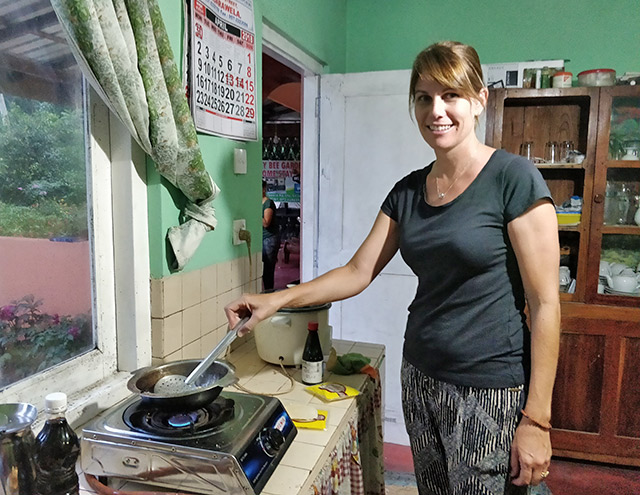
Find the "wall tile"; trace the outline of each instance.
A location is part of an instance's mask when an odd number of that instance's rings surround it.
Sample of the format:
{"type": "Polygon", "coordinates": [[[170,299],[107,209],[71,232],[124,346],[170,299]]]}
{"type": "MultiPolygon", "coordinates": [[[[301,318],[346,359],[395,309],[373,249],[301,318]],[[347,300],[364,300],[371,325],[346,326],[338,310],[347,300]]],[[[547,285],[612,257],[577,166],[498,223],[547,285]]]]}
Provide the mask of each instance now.
{"type": "MultiPolygon", "coordinates": [[[[210,266],[193,272],[171,275],[162,279],[151,279],[152,331],[152,355],[155,362],[166,362],[179,359],[202,358],[218,343],[228,330],[224,307],[228,303],[240,297],[243,292],[260,292],[262,288],[261,277],[261,252],[252,253],[251,264],[248,256],[210,266]]],[[[252,334],[244,339],[253,339],[252,334]]]]}
{"type": "Polygon", "coordinates": [[[217,274],[217,265],[211,265],[206,267],[201,270],[201,297],[203,301],[214,297],[218,295],[217,274]]]}
{"type": "Polygon", "coordinates": [[[164,347],[164,319],[152,318],[151,326],[152,336],[152,358],[161,358],[165,356],[164,347]]]}
{"type": "Polygon", "coordinates": [[[218,327],[227,325],[227,319],[225,314],[224,309],[226,305],[242,296],[242,287],[237,288],[222,294],[218,297],[218,306],[219,310],[218,315],[218,327]]]}
{"type": "Polygon", "coordinates": [[[151,308],[151,316],[155,318],[160,318],[164,316],[163,307],[163,279],[158,279],[152,278],[150,286],[151,308]]]}
{"type": "Polygon", "coordinates": [[[253,266],[250,261],[251,259],[248,255],[240,260],[241,264],[241,284],[245,284],[254,278],[252,276],[253,266]]]}
{"type": "Polygon", "coordinates": [[[252,281],[247,281],[242,285],[241,289],[242,293],[254,293],[255,283],[252,281]]]}
{"type": "Polygon", "coordinates": [[[242,258],[238,258],[230,261],[230,266],[231,264],[230,273],[231,276],[230,280],[231,288],[235,288],[241,286],[242,282],[242,258]]]}
{"type": "Polygon", "coordinates": [[[171,315],[183,309],[182,300],[182,278],[180,274],[172,275],[163,279],[163,316],[171,315]]]}
{"type": "Polygon", "coordinates": [[[200,306],[201,311],[200,314],[201,322],[200,327],[202,335],[209,333],[218,327],[218,313],[221,309],[219,311],[217,296],[203,301],[200,306]]]}
{"type": "Polygon", "coordinates": [[[201,305],[199,304],[185,309],[182,313],[182,347],[193,342],[201,338],[201,305]]]}
{"type": "Polygon", "coordinates": [[[201,299],[201,270],[196,270],[182,274],[182,309],[188,308],[200,303],[201,299]]]}
{"type": "Polygon", "coordinates": [[[199,338],[198,340],[187,345],[182,349],[182,359],[203,359],[203,350],[201,347],[201,342],[199,338]]]}
{"type": "Polygon", "coordinates": [[[255,254],[254,265],[256,268],[255,274],[256,278],[261,278],[263,274],[263,268],[262,257],[261,252],[259,252],[255,254]]]}
{"type": "Polygon", "coordinates": [[[218,331],[212,331],[203,335],[201,339],[201,347],[205,356],[207,354],[221,341],[218,331]]]}
{"type": "Polygon", "coordinates": [[[182,346],[182,312],[178,312],[165,318],[162,332],[163,338],[163,355],[158,357],[165,357],[179,350],[182,346]]]}
{"type": "Polygon", "coordinates": [[[175,361],[182,360],[182,349],[179,349],[173,353],[170,354],[164,358],[164,362],[167,363],[175,361]]]}
{"type": "Polygon", "coordinates": [[[231,262],[224,262],[217,265],[217,278],[218,294],[222,294],[232,289],[232,274],[231,262]]]}

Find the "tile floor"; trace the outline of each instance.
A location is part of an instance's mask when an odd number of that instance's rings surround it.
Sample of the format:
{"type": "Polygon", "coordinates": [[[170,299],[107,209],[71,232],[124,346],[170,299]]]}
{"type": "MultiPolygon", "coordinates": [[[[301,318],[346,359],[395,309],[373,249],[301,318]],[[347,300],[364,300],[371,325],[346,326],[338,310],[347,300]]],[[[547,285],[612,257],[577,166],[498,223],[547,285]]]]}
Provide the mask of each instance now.
{"type": "MultiPolygon", "coordinates": [[[[546,484],[538,486],[531,495],[640,495],[640,469],[633,467],[616,466],[599,463],[557,458],[553,457],[551,472],[546,484]]],[[[385,443],[384,451],[386,491],[387,495],[418,495],[412,471],[413,467],[409,447],[385,443]]]]}
{"type": "Polygon", "coordinates": [[[386,471],[385,474],[385,491],[386,495],[418,495],[418,490],[415,482],[415,478],[413,474],[409,473],[386,471]]]}

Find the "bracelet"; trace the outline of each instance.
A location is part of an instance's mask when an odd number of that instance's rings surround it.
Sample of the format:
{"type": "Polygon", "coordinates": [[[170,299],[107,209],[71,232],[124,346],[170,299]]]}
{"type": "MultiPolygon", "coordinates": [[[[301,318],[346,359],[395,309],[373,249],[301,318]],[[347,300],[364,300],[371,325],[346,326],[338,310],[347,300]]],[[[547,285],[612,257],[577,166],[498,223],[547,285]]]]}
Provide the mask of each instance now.
{"type": "Polygon", "coordinates": [[[526,418],[536,426],[546,432],[549,432],[552,428],[552,427],[551,423],[544,424],[539,422],[528,415],[524,409],[522,409],[521,412],[522,416],[526,417],[526,418]]]}

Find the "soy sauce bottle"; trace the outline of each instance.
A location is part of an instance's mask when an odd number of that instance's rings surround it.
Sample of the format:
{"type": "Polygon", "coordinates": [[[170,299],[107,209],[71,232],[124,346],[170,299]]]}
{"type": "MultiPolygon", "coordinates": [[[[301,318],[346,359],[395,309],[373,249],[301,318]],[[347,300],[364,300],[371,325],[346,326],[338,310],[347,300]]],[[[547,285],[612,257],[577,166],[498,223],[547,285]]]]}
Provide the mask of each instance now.
{"type": "Polygon", "coordinates": [[[66,420],[65,414],[67,407],[67,395],[57,391],[46,396],[45,401],[46,422],[36,438],[35,456],[36,472],[36,495],[79,495],[79,482],[76,470],[76,464],[80,451],[79,439],[66,420]]]}
{"type": "Polygon", "coordinates": [[[314,385],[323,382],[323,355],[318,333],[318,322],[308,322],[308,333],[302,357],[302,383],[309,385],[314,385]]]}

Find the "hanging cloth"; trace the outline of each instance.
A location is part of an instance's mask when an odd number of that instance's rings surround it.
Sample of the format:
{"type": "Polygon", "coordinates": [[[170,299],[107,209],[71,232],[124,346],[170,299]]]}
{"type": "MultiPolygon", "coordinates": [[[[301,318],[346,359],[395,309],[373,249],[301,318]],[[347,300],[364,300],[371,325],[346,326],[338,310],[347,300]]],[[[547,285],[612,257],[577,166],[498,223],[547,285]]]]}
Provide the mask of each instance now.
{"type": "Polygon", "coordinates": [[[71,49],[86,78],[113,112],[124,124],[141,147],[153,160],[159,173],[184,194],[187,199],[183,212],[184,223],[170,228],[167,235],[175,260],[170,269],[181,271],[194,253],[206,232],[214,229],[217,223],[212,201],[220,191],[205,168],[188,104],[158,4],[155,0],[51,0],[52,5],[67,35],[71,49]]]}

